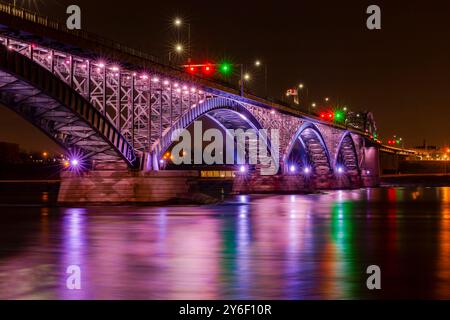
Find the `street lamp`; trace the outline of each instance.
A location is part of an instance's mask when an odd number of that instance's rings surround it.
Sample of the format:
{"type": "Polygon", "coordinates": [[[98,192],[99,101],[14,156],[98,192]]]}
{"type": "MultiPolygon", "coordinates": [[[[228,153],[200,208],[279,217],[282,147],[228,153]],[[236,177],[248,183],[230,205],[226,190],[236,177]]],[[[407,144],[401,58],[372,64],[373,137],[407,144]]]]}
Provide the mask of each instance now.
{"type": "MultiPolygon", "coordinates": [[[[178,44],[175,44],[173,49],[174,49],[175,53],[180,54],[184,51],[184,48],[182,44],[180,43],[176,43],[178,44]]],[[[169,52],[169,62],[171,62],[172,58],[172,50],[170,51],[169,52]]]]}
{"type": "MultiPolygon", "coordinates": [[[[299,90],[303,90],[305,87],[306,91],[306,101],[309,100],[309,88],[307,87],[302,83],[301,82],[298,86],[299,90]]],[[[311,105],[308,105],[308,112],[311,113],[311,105]]]]}
{"type": "MultiPolygon", "coordinates": [[[[191,58],[191,27],[190,23],[186,23],[186,24],[188,28],[188,61],[190,64],[191,58]]],[[[183,24],[183,20],[181,18],[177,17],[173,20],[174,27],[175,26],[178,30],[178,41],[180,41],[180,29],[183,24]]]]}
{"type": "Polygon", "coordinates": [[[264,70],[264,85],[265,95],[267,98],[268,93],[267,78],[267,65],[266,63],[262,64],[260,60],[256,60],[254,64],[256,66],[254,67],[260,68],[263,64],[264,70]]]}
{"type": "Polygon", "coordinates": [[[249,73],[245,73],[244,76],[244,80],[248,81],[252,78],[251,77],[249,73]]]}
{"type": "Polygon", "coordinates": [[[181,19],[177,17],[177,18],[174,19],[174,25],[176,26],[180,26],[182,24],[182,20],[181,19]]]}

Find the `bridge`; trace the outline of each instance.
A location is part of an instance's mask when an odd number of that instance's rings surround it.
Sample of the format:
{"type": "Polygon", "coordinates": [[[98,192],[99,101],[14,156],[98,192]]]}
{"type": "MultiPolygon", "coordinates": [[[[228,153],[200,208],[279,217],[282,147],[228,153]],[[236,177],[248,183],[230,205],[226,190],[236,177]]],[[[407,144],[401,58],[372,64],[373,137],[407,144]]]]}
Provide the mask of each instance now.
{"type": "Polygon", "coordinates": [[[190,192],[194,182],[206,178],[199,171],[208,171],[207,167],[176,170],[166,163],[165,155],[172,145],[171,136],[175,129],[190,128],[195,120],[199,120],[221,129],[277,129],[280,135],[278,148],[280,168],[276,175],[262,176],[260,165],[252,165],[246,173],[236,171],[236,166],[222,167],[221,171],[231,171],[234,192],[302,191],[316,189],[376,186],[379,180],[379,144],[376,139],[376,127],[371,113],[358,114],[349,122],[343,124],[326,121],[317,116],[299,111],[285,104],[273,102],[253,95],[219,81],[193,76],[152,56],[80,30],[68,31],[64,25],[23,9],[0,3],[0,103],[11,109],[38,128],[72,155],[82,159],[85,170],[63,172],[60,194],[60,202],[89,202],[112,201],[121,202],[162,201],[190,192]]]}

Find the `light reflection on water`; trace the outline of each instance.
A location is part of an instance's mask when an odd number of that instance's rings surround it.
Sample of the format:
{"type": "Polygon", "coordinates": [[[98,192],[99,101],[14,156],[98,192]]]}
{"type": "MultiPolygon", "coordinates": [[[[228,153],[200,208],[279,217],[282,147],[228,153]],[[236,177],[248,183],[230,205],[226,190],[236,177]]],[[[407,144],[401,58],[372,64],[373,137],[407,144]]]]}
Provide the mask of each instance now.
{"type": "Polygon", "coordinates": [[[62,208],[18,205],[1,207],[0,226],[0,298],[17,299],[104,299],[108,298],[167,299],[343,299],[368,298],[450,298],[450,188],[405,187],[350,190],[311,195],[287,195],[237,196],[222,204],[210,206],[62,208]],[[382,273],[382,291],[370,291],[366,289],[366,267],[372,264],[380,265],[382,273]],[[67,290],[66,285],[66,267],[78,264],[81,268],[81,290],[67,290]]]}

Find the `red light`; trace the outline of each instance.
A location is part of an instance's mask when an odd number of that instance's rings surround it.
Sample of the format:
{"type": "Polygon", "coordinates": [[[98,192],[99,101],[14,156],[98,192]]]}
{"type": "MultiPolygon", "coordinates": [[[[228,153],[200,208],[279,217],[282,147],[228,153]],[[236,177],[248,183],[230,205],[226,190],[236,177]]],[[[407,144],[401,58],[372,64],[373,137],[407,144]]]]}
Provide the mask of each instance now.
{"type": "Polygon", "coordinates": [[[197,73],[195,72],[197,71],[195,66],[188,66],[187,68],[187,72],[193,74],[197,73]]]}
{"type": "Polygon", "coordinates": [[[334,118],[334,114],[332,112],[328,112],[328,114],[327,115],[329,120],[332,120],[334,118]]]}
{"type": "Polygon", "coordinates": [[[214,66],[210,64],[205,64],[202,69],[203,74],[208,75],[210,75],[214,73],[214,66]]]}
{"type": "Polygon", "coordinates": [[[320,118],[325,118],[325,113],[323,112],[320,113],[320,118]]]}

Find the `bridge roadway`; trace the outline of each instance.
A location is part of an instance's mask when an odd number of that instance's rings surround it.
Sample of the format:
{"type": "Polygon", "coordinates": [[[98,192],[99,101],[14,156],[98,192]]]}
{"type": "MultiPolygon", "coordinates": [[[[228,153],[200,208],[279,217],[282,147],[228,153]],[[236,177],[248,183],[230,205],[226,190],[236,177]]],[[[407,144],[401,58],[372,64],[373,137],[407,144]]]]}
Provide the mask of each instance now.
{"type": "Polygon", "coordinates": [[[64,25],[52,21],[35,13],[0,3],[0,102],[40,129],[67,150],[69,155],[80,157],[90,170],[81,172],[63,172],[60,202],[144,202],[161,201],[191,193],[200,177],[199,171],[162,170],[160,163],[165,152],[171,148],[171,134],[175,129],[189,128],[195,120],[212,120],[219,129],[277,129],[280,133],[279,153],[281,169],[275,176],[261,176],[260,166],[253,166],[249,173],[236,174],[232,190],[236,192],[295,192],[331,188],[349,188],[378,185],[379,176],[379,144],[374,138],[376,127],[371,113],[358,114],[346,125],[327,122],[284,105],[245,93],[241,96],[239,90],[218,81],[192,76],[151,56],[101,38],[84,31],[67,31],[64,25]],[[300,169],[293,172],[288,168],[294,166],[300,169]]]}

